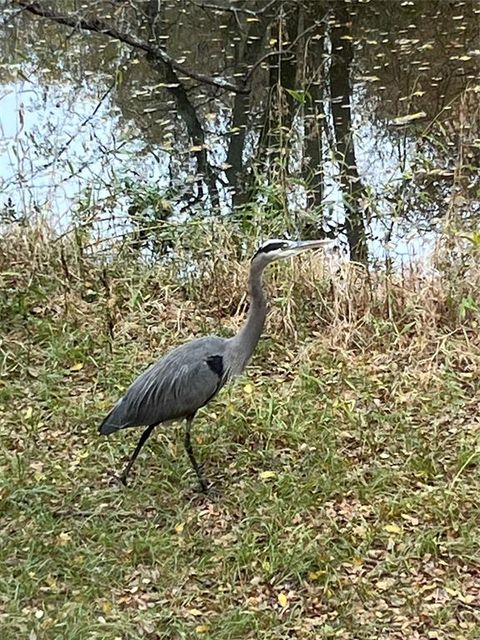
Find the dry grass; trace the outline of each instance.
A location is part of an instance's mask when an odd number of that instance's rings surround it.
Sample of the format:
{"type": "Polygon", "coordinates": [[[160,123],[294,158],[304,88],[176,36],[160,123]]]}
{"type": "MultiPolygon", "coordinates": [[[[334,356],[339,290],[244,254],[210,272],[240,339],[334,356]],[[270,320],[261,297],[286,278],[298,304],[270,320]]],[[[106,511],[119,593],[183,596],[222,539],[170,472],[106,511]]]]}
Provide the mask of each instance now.
{"type": "Polygon", "coordinates": [[[118,469],[139,434],[131,430],[108,440],[97,437],[96,423],[135,374],[157,354],[192,336],[207,332],[233,333],[242,321],[246,307],[244,285],[249,262],[230,258],[238,251],[229,231],[214,230],[224,256],[211,256],[212,239],[198,234],[172,263],[144,265],[124,251],[102,262],[77,240],[57,242],[47,227],[41,226],[11,232],[2,239],[0,316],[4,330],[1,345],[0,437],[7,454],[0,463],[1,559],[0,613],[3,638],[213,638],[217,639],[362,638],[478,638],[480,597],[478,474],[480,432],[477,373],[480,366],[477,301],[480,282],[474,254],[455,246],[454,270],[445,251],[436,259],[443,269],[426,276],[414,268],[400,275],[367,274],[346,264],[335,274],[319,256],[272,267],[266,279],[273,299],[267,329],[245,379],[226,389],[197,422],[197,448],[219,493],[208,501],[191,490],[194,483],[176,430],[161,430],[141,455],[131,489],[124,490],[111,483],[110,469],[118,469]]]}

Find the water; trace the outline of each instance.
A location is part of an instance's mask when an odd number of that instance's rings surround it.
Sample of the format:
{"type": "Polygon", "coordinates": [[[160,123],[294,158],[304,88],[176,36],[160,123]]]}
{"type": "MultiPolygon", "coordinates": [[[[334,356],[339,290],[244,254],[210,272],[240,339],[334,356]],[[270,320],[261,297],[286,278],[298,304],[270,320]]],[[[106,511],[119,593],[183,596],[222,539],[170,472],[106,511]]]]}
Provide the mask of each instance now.
{"type": "MultiPolygon", "coordinates": [[[[78,33],[47,20],[26,15],[7,15],[0,42],[4,80],[0,87],[0,204],[19,215],[41,210],[63,231],[79,220],[97,220],[99,233],[114,233],[132,221],[126,213],[133,200],[125,195],[124,180],[129,177],[138,187],[144,205],[145,191],[153,187],[171,203],[171,220],[187,215],[232,214],[232,172],[240,184],[251,181],[252,171],[266,184],[280,182],[299,197],[294,198],[296,211],[282,214],[293,227],[301,223],[306,202],[301,161],[305,150],[300,134],[315,102],[318,121],[327,123],[318,139],[324,176],[321,206],[309,214],[327,226],[341,223],[345,215],[339,175],[342,165],[334,155],[335,133],[330,112],[331,33],[336,20],[319,1],[312,16],[289,3],[273,3],[267,16],[261,10],[270,3],[250,2],[248,14],[198,9],[194,2],[170,3],[155,20],[155,38],[184,69],[237,84],[255,64],[251,96],[243,104],[231,93],[187,77],[179,70],[175,81],[165,67],[155,67],[136,49],[98,34],[78,33]],[[278,72],[273,62],[279,62],[285,74],[281,82],[288,87],[288,59],[277,54],[279,35],[285,49],[298,41],[293,57],[294,77],[293,105],[295,120],[278,113],[267,98],[279,94],[278,72]],[[288,175],[275,141],[258,150],[266,127],[272,140],[280,135],[295,170],[288,175]],[[234,172],[225,165],[235,145],[235,119],[247,134],[234,172]],[[197,166],[203,175],[208,170],[215,178],[198,183],[197,166]],[[313,95],[312,79],[318,84],[320,96],[313,95]],[[199,165],[203,144],[208,150],[199,165]]],[[[424,255],[429,251],[446,208],[461,193],[461,216],[468,221],[478,214],[479,101],[480,7],[476,2],[415,2],[389,3],[372,1],[345,7],[353,24],[342,42],[353,46],[349,102],[352,108],[350,131],[358,173],[368,201],[365,222],[373,254],[424,255]]],[[[94,17],[147,41],[154,36],[142,3],[104,3],[84,11],[87,19],[94,17]]],[[[258,198],[258,220],[270,219],[271,189],[258,198]]]]}

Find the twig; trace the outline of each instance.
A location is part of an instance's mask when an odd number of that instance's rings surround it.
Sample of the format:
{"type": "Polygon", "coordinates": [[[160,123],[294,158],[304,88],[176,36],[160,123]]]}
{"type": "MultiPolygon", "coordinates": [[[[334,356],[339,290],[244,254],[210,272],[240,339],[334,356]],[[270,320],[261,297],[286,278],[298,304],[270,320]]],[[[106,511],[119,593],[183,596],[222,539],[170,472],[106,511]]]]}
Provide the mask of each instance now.
{"type": "Polygon", "coordinates": [[[11,23],[20,15],[26,10],[25,8],[21,8],[15,13],[12,12],[12,14],[5,17],[1,23],[1,26],[4,27],[10,24],[11,23]]]}
{"type": "MultiPolygon", "coordinates": [[[[100,99],[97,105],[91,114],[80,123],[79,129],[87,125],[95,116],[98,112],[103,103],[109,94],[115,86],[115,80],[113,83],[107,90],[100,99]]],[[[59,151],[53,160],[45,164],[41,168],[42,170],[47,169],[55,163],[68,147],[76,137],[78,134],[78,130],[76,133],[71,135],[67,141],[59,151]]]]}
{"type": "Polygon", "coordinates": [[[268,53],[263,56],[252,65],[245,77],[243,81],[243,86],[246,90],[245,93],[250,91],[249,83],[255,71],[262,63],[268,59],[273,56],[279,56],[289,52],[298,42],[302,38],[311,31],[315,29],[323,23],[325,19],[316,22],[301,33],[285,48],[280,50],[273,51],[268,53]]]}
{"type": "Polygon", "coordinates": [[[195,2],[195,0],[189,0],[191,4],[205,10],[206,9],[211,9],[216,11],[220,11],[233,13],[236,18],[238,13],[241,13],[252,16],[257,17],[267,12],[269,8],[275,4],[277,0],[272,0],[268,3],[262,9],[256,10],[247,9],[243,7],[225,6],[213,4],[202,2],[195,2]]]}

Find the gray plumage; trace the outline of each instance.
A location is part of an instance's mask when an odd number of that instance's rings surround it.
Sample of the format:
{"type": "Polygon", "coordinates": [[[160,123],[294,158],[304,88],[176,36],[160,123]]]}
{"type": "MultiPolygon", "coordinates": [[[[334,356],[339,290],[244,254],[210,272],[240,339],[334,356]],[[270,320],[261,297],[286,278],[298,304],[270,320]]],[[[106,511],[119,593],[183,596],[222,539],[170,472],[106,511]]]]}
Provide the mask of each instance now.
{"type": "Polygon", "coordinates": [[[289,257],[307,249],[323,246],[327,241],[294,242],[285,240],[270,240],[263,244],[252,258],[249,279],[250,309],[246,323],[237,335],[229,339],[213,336],[196,339],[172,350],[137,377],[100,425],[99,432],[105,436],[126,427],[147,426],[120,479],[126,484],[127,476],[135,459],[154,428],[158,424],[180,419],[186,419],[185,447],[203,491],[207,491],[207,484],[193,453],[190,435],[191,424],[195,413],[212,399],[229,380],[243,371],[257,344],[264,326],[266,314],[266,302],[262,287],[262,275],[265,267],[275,260],[289,257]]]}
{"type": "Polygon", "coordinates": [[[168,421],[186,417],[212,399],[225,383],[228,375],[222,371],[220,375],[212,368],[215,357],[225,360],[225,354],[228,349],[228,340],[212,336],[197,339],[176,348],[146,370],[136,379],[105,419],[101,427],[101,433],[107,435],[119,429],[168,421]]]}

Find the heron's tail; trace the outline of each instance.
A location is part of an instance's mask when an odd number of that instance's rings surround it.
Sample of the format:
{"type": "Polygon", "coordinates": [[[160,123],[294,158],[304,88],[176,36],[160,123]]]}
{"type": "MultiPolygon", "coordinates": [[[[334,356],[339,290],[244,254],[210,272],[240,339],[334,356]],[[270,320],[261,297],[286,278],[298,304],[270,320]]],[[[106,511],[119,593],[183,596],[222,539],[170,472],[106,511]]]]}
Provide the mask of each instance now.
{"type": "Polygon", "coordinates": [[[102,435],[109,435],[114,432],[118,430],[119,427],[117,425],[113,424],[109,421],[110,413],[103,421],[99,427],[98,432],[102,435]]]}
{"type": "Polygon", "coordinates": [[[123,408],[121,405],[121,399],[113,408],[109,413],[104,419],[100,425],[98,430],[101,435],[109,435],[114,432],[129,425],[125,423],[125,416],[123,416],[123,408]]]}

